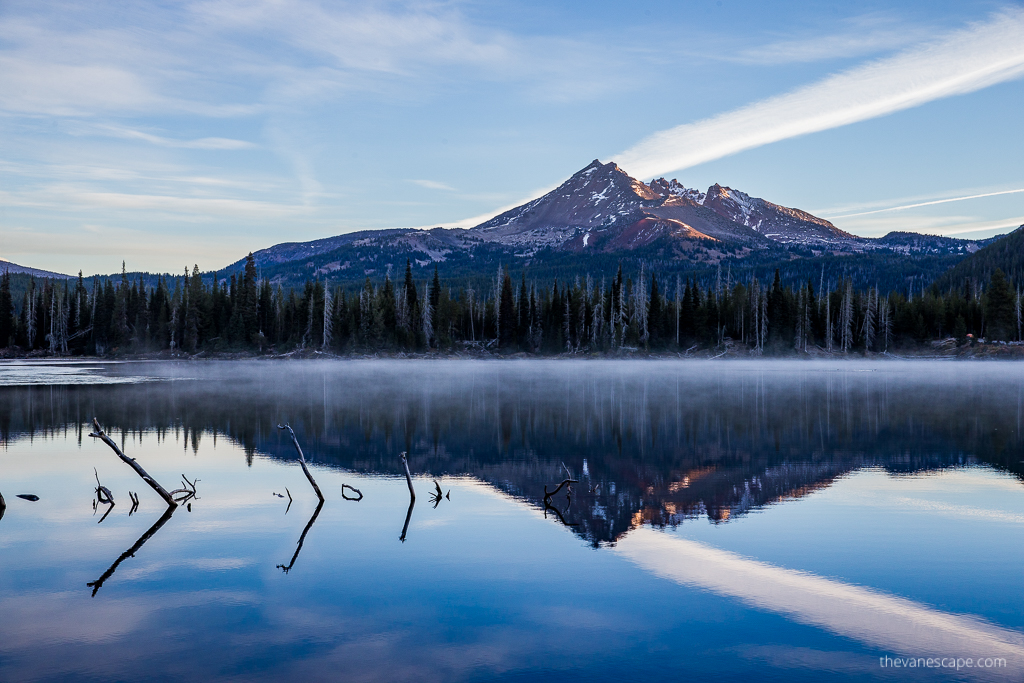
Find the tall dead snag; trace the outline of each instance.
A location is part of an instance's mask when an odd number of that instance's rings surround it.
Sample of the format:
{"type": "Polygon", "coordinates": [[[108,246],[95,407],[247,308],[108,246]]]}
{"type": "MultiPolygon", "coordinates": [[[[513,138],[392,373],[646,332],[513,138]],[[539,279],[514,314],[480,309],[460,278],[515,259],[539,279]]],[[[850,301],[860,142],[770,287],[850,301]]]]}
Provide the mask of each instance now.
{"type": "Polygon", "coordinates": [[[158,493],[171,508],[177,507],[177,504],[169,493],[157,482],[138,464],[134,458],[130,458],[124,454],[114,441],[102,430],[96,418],[93,421],[95,431],[89,434],[90,437],[99,438],[111,448],[120,459],[134,469],[137,474],[158,493]]]}
{"type": "Polygon", "coordinates": [[[163,515],[137,540],[135,544],[123,553],[115,561],[104,573],[100,578],[93,582],[86,583],[88,586],[93,588],[92,595],[94,597],[103,584],[116,570],[121,563],[128,558],[134,556],[142,547],[172,516],[177,506],[171,502],[168,506],[163,515]]]}
{"type": "Polygon", "coordinates": [[[277,567],[287,573],[291,570],[302,548],[306,536],[312,527],[321,511],[324,504],[323,498],[321,498],[315,510],[301,534],[298,541],[296,550],[288,565],[277,565],[277,567]]]}
{"type": "Polygon", "coordinates": [[[283,425],[278,424],[278,428],[282,430],[287,429],[300,458],[300,463],[302,470],[312,486],[321,503],[325,500],[318,485],[310,473],[307,467],[303,452],[299,444],[292,428],[287,423],[283,425]]]}

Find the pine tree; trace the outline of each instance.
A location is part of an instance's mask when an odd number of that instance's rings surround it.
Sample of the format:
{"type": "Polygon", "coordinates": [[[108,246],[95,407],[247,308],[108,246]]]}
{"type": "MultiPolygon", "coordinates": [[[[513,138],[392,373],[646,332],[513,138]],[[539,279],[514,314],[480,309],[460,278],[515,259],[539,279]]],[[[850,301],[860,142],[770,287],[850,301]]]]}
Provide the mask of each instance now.
{"type": "Polygon", "coordinates": [[[9,271],[6,268],[0,278],[0,348],[6,348],[11,344],[14,331],[14,306],[11,292],[10,277],[9,271]]]}

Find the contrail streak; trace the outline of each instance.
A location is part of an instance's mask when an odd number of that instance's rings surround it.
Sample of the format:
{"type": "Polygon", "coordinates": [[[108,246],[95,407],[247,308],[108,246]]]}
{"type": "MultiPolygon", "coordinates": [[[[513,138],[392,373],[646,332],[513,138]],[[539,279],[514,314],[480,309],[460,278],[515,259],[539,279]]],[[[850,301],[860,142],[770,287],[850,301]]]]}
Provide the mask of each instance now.
{"type": "Polygon", "coordinates": [[[816,83],[714,117],[655,133],[612,159],[625,170],[637,178],[648,178],[693,166],[774,142],[871,119],[954,95],[965,94],[1024,75],[1024,9],[1008,9],[992,16],[988,21],[976,23],[930,43],[836,74],[816,83]]]}
{"type": "Polygon", "coordinates": [[[862,212],[839,215],[829,217],[830,220],[835,219],[862,216],[886,212],[954,202],[996,196],[1018,193],[1024,193],[1024,188],[980,194],[916,203],[862,212]]]}

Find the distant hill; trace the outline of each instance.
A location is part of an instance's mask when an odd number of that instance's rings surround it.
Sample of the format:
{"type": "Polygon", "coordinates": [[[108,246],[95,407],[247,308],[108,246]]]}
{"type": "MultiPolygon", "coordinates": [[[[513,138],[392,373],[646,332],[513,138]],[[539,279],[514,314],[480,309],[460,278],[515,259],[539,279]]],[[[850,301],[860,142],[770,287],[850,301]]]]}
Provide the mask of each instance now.
{"type": "Polygon", "coordinates": [[[0,273],[7,272],[13,274],[23,274],[40,278],[63,279],[70,279],[73,277],[67,275],[45,270],[22,266],[11,262],[5,259],[0,258],[0,273]]]}
{"type": "MultiPolygon", "coordinates": [[[[284,286],[296,286],[315,278],[338,284],[357,285],[366,278],[401,273],[408,259],[420,279],[437,267],[443,277],[489,281],[500,266],[527,271],[532,279],[571,278],[589,273],[596,277],[613,274],[620,264],[629,271],[639,269],[641,263],[661,274],[682,273],[707,278],[721,270],[743,278],[750,273],[765,278],[777,267],[788,281],[827,278],[853,277],[858,286],[902,287],[911,282],[930,282],[985,243],[979,241],[897,232],[875,239],[855,236],[808,212],[779,205],[718,184],[703,192],[660,177],[648,184],[630,176],[616,165],[595,160],[549,193],[468,229],[412,229],[370,230],[302,243],[282,243],[253,254],[261,276],[284,286]]],[[[219,272],[221,278],[242,271],[243,258],[219,272]]]]}
{"type": "Polygon", "coordinates": [[[997,268],[1001,269],[1011,280],[1016,288],[1024,285],[1024,224],[1011,233],[991,241],[985,246],[953,267],[937,279],[936,283],[941,290],[961,286],[970,278],[986,283],[997,268]]]}

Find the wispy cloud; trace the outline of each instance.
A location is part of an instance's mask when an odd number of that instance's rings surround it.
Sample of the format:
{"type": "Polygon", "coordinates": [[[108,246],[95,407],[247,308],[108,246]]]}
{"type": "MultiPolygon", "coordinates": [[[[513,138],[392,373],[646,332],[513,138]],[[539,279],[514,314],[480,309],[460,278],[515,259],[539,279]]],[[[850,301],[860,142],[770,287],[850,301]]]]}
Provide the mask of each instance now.
{"type": "Polygon", "coordinates": [[[234,139],[218,137],[210,137],[188,140],[183,140],[159,136],[133,129],[116,129],[110,128],[111,132],[119,137],[141,140],[159,146],[171,148],[210,150],[231,150],[250,149],[257,146],[250,142],[234,139]]]}
{"type": "Polygon", "coordinates": [[[816,31],[812,36],[786,39],[741,50],[737,55],[725,58],[730,61],[760,65],[774,65],[813,62],[834,59],[860,57],[906,47],[927,38],[927,27],[909,25],[897,17],[887,14],[874,13],[852,17],[844,21],[839,31],[828,32],[816,31]]]}
{"type": "Polygon", "coordinates": [[[448,191],[454,191],[457,189],[444,183],[436,181],[424,179],[411,179],[409,182],[428,189],[448,191]]]}
{"type": "Polygon", "coordinates": [[[1024,9],[1007,9],[984,21],[925,45],[848,70],[792,92],[755,103],[712,118],[680,126],[651,135],[633,147],[613,157],[626,171],[642,179],[697,165],[766,144],[875,118],[949,96],[968,93],[1024,75],[1024,9]]]}
{"type": "Polygon", "coordinates": [[[822,216],[831,219],[837,219],[862,216],[929,206],[976,199],[1020,193],[1024,193],[1024,188],[1016,189],[992,192],[940,199],[900,205],[884,208],[837,215],[830,215],[822,216]]]}

